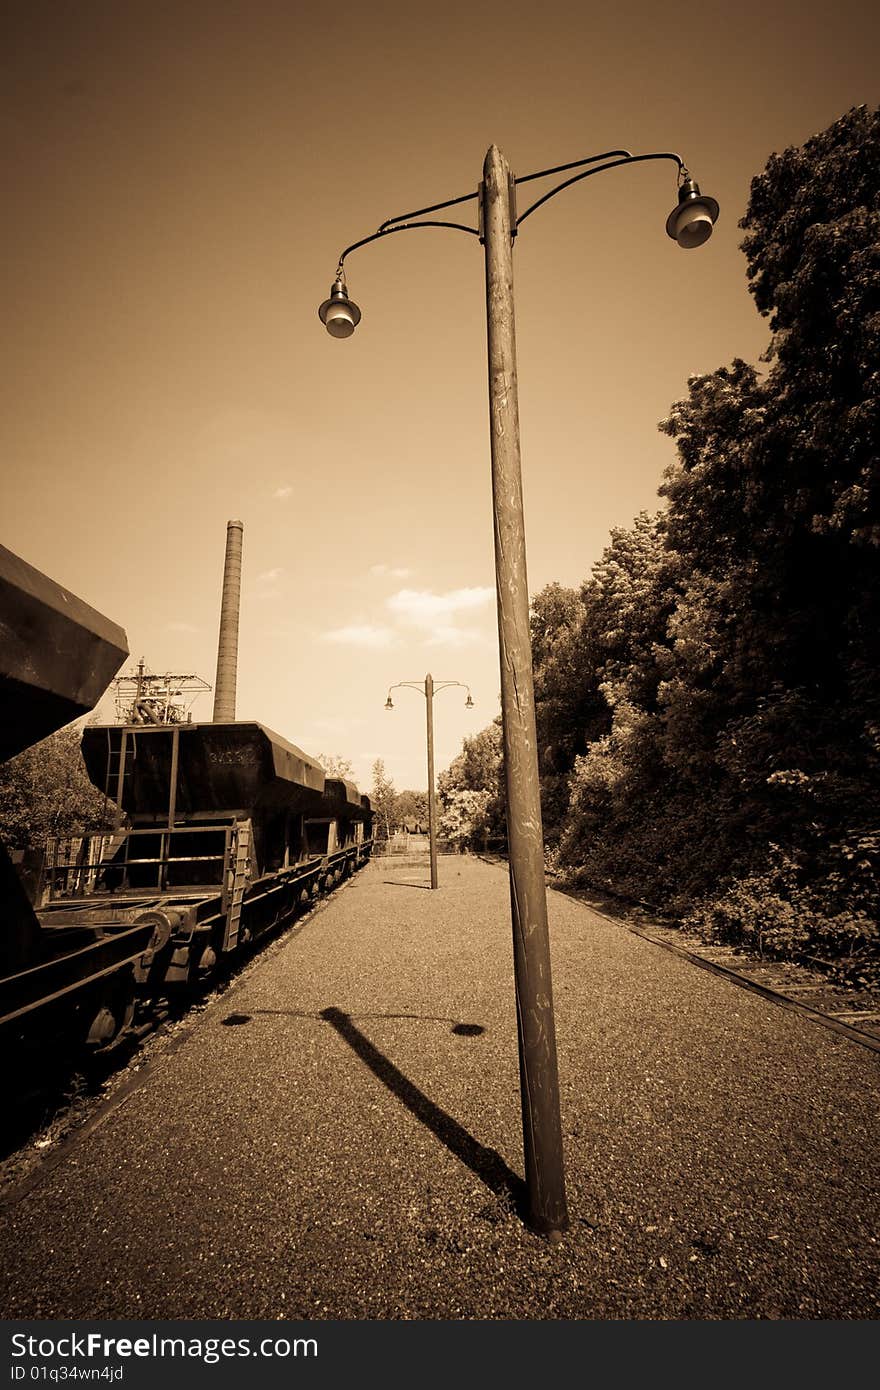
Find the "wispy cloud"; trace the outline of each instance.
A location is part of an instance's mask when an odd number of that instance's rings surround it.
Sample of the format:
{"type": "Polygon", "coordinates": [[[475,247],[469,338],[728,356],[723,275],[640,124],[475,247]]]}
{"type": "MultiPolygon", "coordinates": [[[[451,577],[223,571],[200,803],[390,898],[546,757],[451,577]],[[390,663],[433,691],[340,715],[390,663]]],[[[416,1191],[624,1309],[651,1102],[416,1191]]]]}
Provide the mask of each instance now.
{"type": "Polygon", "coordinates": [[[272,495],[276,499],[283,501],[288,500],[292,494],[294,489],[291,485],[283,485],[275,490],[272,495]]]}
{"type": "Polygon", "coordinates": [[[341,645],[348,645],[366,648],[386,648],[393,645],[399,640],[392,628],[386,626],[366,624],[348,626],[330,630],[322,634],[320,640],[326,643],[341,645]]]}
{"type": "Polygon", "coordinates": [[[260,583],[272,583],[276,581],[283,575],[284,571],[282,567],[275,567],[259,573],[256,580],[260,583]]]}
{"type": "Polygon", "coordinates": [[[402,589],[388,599],[386,605],[400,626],[414,629],[424,634],[425,645],[434,646],[446,645],[459,647],[478,643],[484,638],[481,630],[473,626],[460,626],[458,619],[461,614],[474,615],[488,604],[495,592],[487,586],[474,586],[438,593],[422,590],[402,589]]]}
{"type": "Polygon", "coordinates": [[[470,627],[458,627],[452,624],[448,624],[435,627],[425,641],[425,646],[443,646],[462,647],[475,645],[485,641],[485,634],[481,629],[470,627]]]}
{"type": "Polygon", "coordinates": [[[370,567],[370,574],[377,576],[386,576],[397,579],[404,579],[410,577],[413,572],[411,569],[400,567],[393,567],[383,563],[379,563],[370,567]]]}
{"type": "MultiPolygon", "coordinates": [[[[424,590],[400,589],[385,601],[387,621],[363,622],[329,630],[321,635],[320,640],[325,643],[379,649],[399,645],[405,640],[421,640],[422,645],[461,647],[477,644],[485,640],[485,634],[477,624],[479,613],[494,596],[494,589],[479,586],[456,589],[441,593],[424,590]],[[463,615],[468,615],[470,622],[462,622],[463,615]]],[[[375,565],[372,572],[378,572],[380,567],[375,565]]]]}

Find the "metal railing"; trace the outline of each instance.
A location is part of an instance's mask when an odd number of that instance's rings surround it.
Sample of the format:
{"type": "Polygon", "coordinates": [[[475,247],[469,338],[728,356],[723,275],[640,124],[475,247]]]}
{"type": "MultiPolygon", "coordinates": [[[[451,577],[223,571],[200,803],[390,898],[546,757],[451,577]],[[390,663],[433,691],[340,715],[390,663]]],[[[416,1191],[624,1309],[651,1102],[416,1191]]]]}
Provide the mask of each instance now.
{"type": "Polygon", "coordinates": [[[149,827],[117,832],[99,832],[69,839],[56,838],[48,842],[43,880],[43,902],[49,902],[64,898],[87,896],[103,891],[114,892],[157,890],[190,886],[223,888],[224,866],[228,864],[234,825],[173,827],[149,827]],[[223,836],[222,848],[208,854],[195,852],[192,836],[223,836]],[[196,865],[216,865],[216,870],[194,869],[196,865]],[[145,853],[135,853],[142,846],[145,853]]]}

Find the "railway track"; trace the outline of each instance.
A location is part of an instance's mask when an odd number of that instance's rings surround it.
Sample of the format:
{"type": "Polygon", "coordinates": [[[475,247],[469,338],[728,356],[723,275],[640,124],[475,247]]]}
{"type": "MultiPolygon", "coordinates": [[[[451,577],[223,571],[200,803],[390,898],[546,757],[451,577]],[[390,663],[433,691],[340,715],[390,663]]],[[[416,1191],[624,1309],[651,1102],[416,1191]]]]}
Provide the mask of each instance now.
{"type": "MultiPolygon", "coordinates": [[[[759,994],[766,999],[875,1052],[880,1053],[880,994],[869,989],[838,983],[816,967],[789,961],[771,960],[725,945],[705,943],[700,937],[681,928],[659,924],[642,908],[624,906],[594,892],[565,888],[548,875],[547,886],[582,904],[612,923],[673,954],[726,979],[733,985],[759,994]]],[[[486,862],[500,866],[507,864],[504,856],[480,856],[486,862]]]]}
{"type": "Polygon", "coordinates": [[[678,928],[648,927],[622,921],[593,906],[600,914],[646,940],[726,979],[738,986],[759,994],[780,1006],[796,1012],[870,1050],[880,1053],[880,997],[868,990],[838,984],[820,972],[792,962],[774,961],[753,957],[727,946],[707,944],[697,937],[678,928]]]}
{"type": "Polygon", "coordinates": [[[141,1001],[135,1020],[115,1042],[95,1052],[84,1050],[62,1059],[50,1044],[43,1053],[36,1052],[4,1076],[1,1100],[4,1119],[0,1141],[0,1208],[14,1203],[61,1158],[71,1144],[79,1140],[146,1078],[154,1056],[181,1045],[196,1025],[201,1014],[248,973],[280,949],[351,882],[349,878],[328,891],[285,924],[259,939],[248,951],[218,968],[209,978],[172,998],[164,995],[141,1001]]]}

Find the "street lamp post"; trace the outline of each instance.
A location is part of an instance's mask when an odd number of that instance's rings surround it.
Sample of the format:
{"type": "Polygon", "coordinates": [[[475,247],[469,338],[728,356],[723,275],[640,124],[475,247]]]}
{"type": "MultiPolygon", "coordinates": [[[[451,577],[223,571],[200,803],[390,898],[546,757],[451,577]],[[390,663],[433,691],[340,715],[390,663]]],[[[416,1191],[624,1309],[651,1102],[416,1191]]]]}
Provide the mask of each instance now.
{"type": "Polygon", "coordinates": [[[436,828],[437,821],[436,813],[434,758],[433,703],[434,694],[452,686],[459,686],[468,690],[468,696],[464,707],[472,709],[474,704],[470,690],[464,683],[453,681],[435,683],[429,672],[423,682],[401,682],[389,687],[385,708],[391,711],[394,707],[391,697],[391,690],[397,688],[412,688],[422,691],[426,700],[428,803],[430,874],[432,890],[438,888],[438,878],[436,828]]]}
{"type": "Polygon", "coordinates": [[[496,574],[513,937],[525,1164],[530,1222],[535,1229],[557,1240],[568,1224],[565,1190],[547,914],[522,498],[513,295],[513,241],[524,221],[553,196],[579,181],[608,170],[646,161],[669,160],[678,166],[678,200],[666,221],[666,233],[685,250],[701,245],[710,236],[719,212],[717,201],[703,194],[678,155],[666,151],[641,155],[618,149],[516,179],[496,146],[487,151],[480,190],[386,221],[375,233],[347,247],[340,256],[330,296],[317,311],[332,337],[350,337],[361,318],[361,310],[349,298],[344,276],[344,260],[355,249],[393,233],[423,227],[448,227],[478,236],[485,249],[490,421],[496,574]],[[561,173],[570,175],[516,216],[516,186],[561,173]],[[478,199],[480,228],[430,218],[430,214],[478,199]]]}

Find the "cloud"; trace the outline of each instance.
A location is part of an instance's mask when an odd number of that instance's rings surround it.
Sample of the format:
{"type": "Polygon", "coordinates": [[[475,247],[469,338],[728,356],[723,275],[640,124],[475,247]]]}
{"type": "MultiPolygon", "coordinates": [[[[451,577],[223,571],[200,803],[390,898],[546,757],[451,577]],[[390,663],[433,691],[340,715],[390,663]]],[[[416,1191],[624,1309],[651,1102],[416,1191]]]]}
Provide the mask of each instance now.
{"type": "Polygon", "coordinates": [[[400,626],[416,629],[425,635],[425,645],[435,646],[446,645],[461,647],[483,641],[483,632],[472,626],[460,627],[456,619],[460,613],[473,614],[491,601],[495,590],[485,586],[475,586],[438,593],[422,590],[402,589],[388,599],[386,604],[400,626]]]}
{"type": "Polygon", "coordinates": [[[386,626],[363,624],[344,627],[327,631],[321,635],[321,641],[332,644],[347,645],[369,648],[386,648],[395,644],[398,639],[393,630],[386,626]]]}
{"type": "Polygon", "coordinates": [[[283,567],[275,567],[262,572],[257,577],[258,583],[271,583],[278,580],[284,573],[283,567]]]}
{"type": "Polygon", "coordinates": [[[379,563],[370,567],[370,574],[377,576],[386,576],[398,579],[404,579],[410,577],[414,571],[407,568],[401,567],[392,567],[383,563],[379,563]]]}
{"type": "Polygon", "coordinates": [[[438,594],[428,591],[402,589],[388,599],[386,606],[403,622],[417,626],[432,626],[456,613],[481,608],[493,597],[494,590],[484,585],[454,590],[438,594]]]}
{"type": "Polygon", "coordinates": [[[276,489],[272,494],[274,498],[283,501],[287,501],[292,494],[294,489],[291,485],[285,485],[276,489]]]}
{"type": "Polygon", "coordinates": [[[481,643],[485,640],[485,634],[481,629],[473,628],[459,628],[452,625],[443,625],[434,629],[426,640],[424,646],[444,646],[462,647],[475,645],[481,643]]]}
{"type": "MultiPolygon", "coordinates": [[[[377,649],[400,645],[403,640],[421,639],[423,645],[462,647],[484,642],[486,633],[473,623],[476,615],[494,597],[494,589],[487,587],[469,587],[438,593],[424,590],[402,589],[388,598],[384,604],[392,622],[360,623],[330,630],[321,635],[321,642],[377,649]],[[460,624],[459,617],[465,614],[469,615],[470,623],[460,624]]],[[[372,572],[393,573],[379,566],[374,566],[372,572]]]]}

